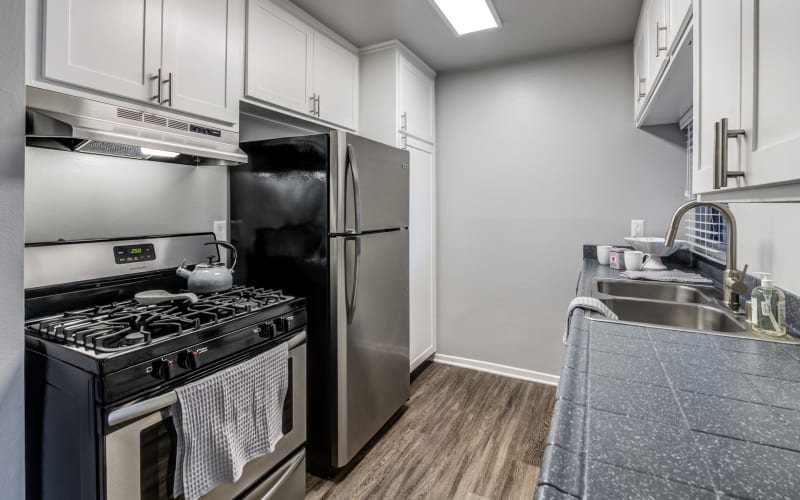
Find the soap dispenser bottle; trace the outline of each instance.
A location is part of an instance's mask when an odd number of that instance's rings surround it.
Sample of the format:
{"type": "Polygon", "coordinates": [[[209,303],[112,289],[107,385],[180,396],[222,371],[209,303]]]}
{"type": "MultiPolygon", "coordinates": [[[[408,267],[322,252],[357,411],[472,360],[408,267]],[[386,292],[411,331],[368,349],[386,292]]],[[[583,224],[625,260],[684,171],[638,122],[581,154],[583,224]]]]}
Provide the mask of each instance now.
{"type": "Polygon", "coordinates": [[[785,294],[779,289],[774,287],[771,273],[753,273],[761,276],[761,285],[753,289],[751,296],[752,326],[755,331],[763,334],[777,337],[786,335],[785,294]]]}

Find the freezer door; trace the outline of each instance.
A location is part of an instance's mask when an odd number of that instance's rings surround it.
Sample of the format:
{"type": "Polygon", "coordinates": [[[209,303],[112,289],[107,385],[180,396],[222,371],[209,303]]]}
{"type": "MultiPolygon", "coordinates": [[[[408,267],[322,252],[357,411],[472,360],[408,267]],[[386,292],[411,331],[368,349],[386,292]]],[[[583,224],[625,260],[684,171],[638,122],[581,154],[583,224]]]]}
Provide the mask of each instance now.
{"type": "Polygon", "coordinates": [[[332,276],[332,331],[335,335],[337,387],[336,404],[336,436],[331,456],[333,467],[341,467],[347,464],[409,398],[409,276],[408,272],[409,232],[404,230],[358,236],[333,238],[331,242],[332,276]]]}
{"type": "Polygon", "coordinates": [[[390,229],[408,227],[409,213],[409,152],[351,134],[339,132],[331,144],[338,149],[338,154],[332,154],[331,175],[332,187],[336,186],[336,193],[332,193],[332,234],[360,233],[390,229]]]}

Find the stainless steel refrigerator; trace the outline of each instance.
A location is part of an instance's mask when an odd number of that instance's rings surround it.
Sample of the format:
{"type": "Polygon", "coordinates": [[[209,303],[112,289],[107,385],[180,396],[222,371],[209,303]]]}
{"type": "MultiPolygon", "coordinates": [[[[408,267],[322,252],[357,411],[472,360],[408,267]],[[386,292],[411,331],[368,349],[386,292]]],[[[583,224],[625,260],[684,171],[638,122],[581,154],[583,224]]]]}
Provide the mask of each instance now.
{"type": "Polygon", "coordinates": [[[247,165],[230,169],[231,236],[241,258],[235,279],[241,284],[282,289],[287,293],[308,298],[308,471],[327,477],[346,465],[409,399],[409,152],[343,132],[326,134],[244,143],[240,146],[250,157],[247,165]]]}

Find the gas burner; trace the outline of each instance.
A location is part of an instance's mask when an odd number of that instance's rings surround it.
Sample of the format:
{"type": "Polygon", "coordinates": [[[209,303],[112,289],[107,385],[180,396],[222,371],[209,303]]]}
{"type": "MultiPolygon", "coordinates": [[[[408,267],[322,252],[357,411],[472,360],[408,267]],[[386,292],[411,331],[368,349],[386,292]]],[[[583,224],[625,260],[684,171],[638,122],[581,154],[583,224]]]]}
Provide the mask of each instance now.
{"type": "Polygon", "coordinates": [[[228,320],[265,309],[274,305],[292,300],[280,291],[258,288],[237,286],[228,291],[202,295],[196,303],[172,302],[156,305],[142,305],[132,300],[72,311],[27,322],[28,329],[42,336],[100,352],[115,352],[149,344],[156,339],[172,336],[178,336],[212,326],[228,320]]]}

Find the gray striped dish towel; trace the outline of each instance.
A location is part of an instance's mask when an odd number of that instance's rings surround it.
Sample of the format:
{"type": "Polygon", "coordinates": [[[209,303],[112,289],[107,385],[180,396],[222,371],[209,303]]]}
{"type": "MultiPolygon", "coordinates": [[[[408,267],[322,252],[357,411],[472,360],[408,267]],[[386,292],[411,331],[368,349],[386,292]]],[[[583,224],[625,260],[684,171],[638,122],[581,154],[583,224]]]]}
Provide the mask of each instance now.
{"type": "Polygon", "coordinates": [[[655,271],[629,271],[621,273],[622,277],[630,279],[639,280],[693,284],[713,284],[713,281],[696,273],[690,273],[677,270],[655,271]]]}
{"type": "Polygon", "coordinates": [[[173,496],[184,494],[186,500],[194,500],[221,484],[235,482],[240,478],[244,466],[252,459],[274,451],[276,444],[282,437],[282,409],[288,386],[288,344],[284,343],[245,362],[212,374],[201,380],[176,388],[178,401],[171,409],[177,437],[177,456],[173,496]]]}
{"type": "Polygon", "coordinates": [[[573,299],[568,306],[567,317],[567,323],[562,340],[565,345],[567,341],[569,333],[569,325],[572,314],[575,309],[581,309],[595,311],[603,315],[607,318],[613,320],[619,320],[618,316],[600,300],[594,297],[578,296],[573,299]]]}

